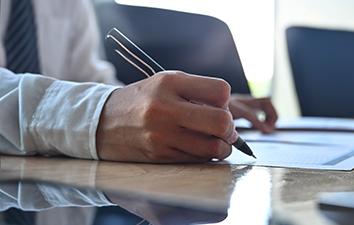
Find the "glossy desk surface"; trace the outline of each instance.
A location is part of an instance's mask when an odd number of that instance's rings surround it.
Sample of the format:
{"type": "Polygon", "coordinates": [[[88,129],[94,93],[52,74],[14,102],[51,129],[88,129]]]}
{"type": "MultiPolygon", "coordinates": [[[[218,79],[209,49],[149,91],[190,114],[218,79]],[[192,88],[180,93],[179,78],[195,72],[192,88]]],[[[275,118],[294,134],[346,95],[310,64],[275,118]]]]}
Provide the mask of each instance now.
{"type": "Polygon", "coordinates": [[[162,165],[107,162],[64,158],[18,157],[0,156],[0,180],[27,179],[55,182],[85,187],[91,187],[107,191],[112,190],[121,194],[185,207],[224,212],[228,212],[228,216],[221,224],[234,224],[234,220],[241,224],[265,224],[264,221],[271,213],[288,219],[296,224],[333,224],[320,214],[316,201],[317,194],[321,192],[336,191],[354,191],[354,172],[336,172],[309,170],[272,168],[244,166],[223,165],[214,163],[206,164],[175,164],[162,165]]]}

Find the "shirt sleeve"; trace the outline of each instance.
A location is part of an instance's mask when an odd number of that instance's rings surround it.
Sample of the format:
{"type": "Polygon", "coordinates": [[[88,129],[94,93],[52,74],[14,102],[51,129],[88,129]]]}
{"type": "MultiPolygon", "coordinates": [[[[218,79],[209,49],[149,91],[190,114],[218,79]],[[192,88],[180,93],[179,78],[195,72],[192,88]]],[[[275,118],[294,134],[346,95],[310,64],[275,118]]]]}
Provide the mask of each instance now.
{"type": "Polygon", "coordinates": [[[36,154],[47,155],[55,155],[62,154],[73,157],[91,159],[98,159],[96,148],[96,132],[101,111],[108,97],[117,87],[95,83],[77,83],[57,80],[39,75],[27,74],[14,74],[6,69],[0,68],[0,153],[16,155],[32,155],[36,154]]]}

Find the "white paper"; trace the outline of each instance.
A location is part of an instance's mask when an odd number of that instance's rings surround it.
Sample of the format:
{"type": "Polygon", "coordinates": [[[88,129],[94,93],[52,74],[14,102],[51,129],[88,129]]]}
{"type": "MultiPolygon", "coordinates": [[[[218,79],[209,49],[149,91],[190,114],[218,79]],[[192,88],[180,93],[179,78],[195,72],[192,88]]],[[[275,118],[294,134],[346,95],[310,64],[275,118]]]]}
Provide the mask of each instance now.
{"type": "Polygon", "coordinates": [[[346,130],[350,131],[350,130],[354,132],[354,119],[335,118],[315,117],[299,117],[301,118],[291,119],[284,119],[278,121],[277,126],[279,129],[286,128],[309,129],[313,129],[332,130],[346,130]]]}
{"type": "Polygon", "coordinates": [[[245,131],[240,133],[241,137],[247,142],[251,143],[255,142],[262,143],[281,143],[286,144],[309,145],[337,146],[354,146],[354,133],[344,132],[336,132],[330,131],[332,132],[310,131],[312,132],[304,131],[276,131],[270,134],[263,134],[258,131],[245,131]]]}
{"type": "MultiPolygon", "coordinates": [[[[334,170],[352,170],[354,167],[354,120],[348,119],[320,118],[299,118],[292,121],[279,121],[278,127],[287,128],[294,128],[294,130],[279,130],[271,134],[266,135],[254,130],[240,132],[240,136],[245,140],[254,152],[257,158],[256,160],[246,155],[235,148],[230,156],[226,159],[225,163],[248,165],[267,166],[296,168],[334,170]],[[308,131],[314,128],[318,129],[322,131],[308,131]],[[347,131],[341,132],[332,131],[337,129],[347,131]],[[352,128],[353,132],[347,132],[351,130],[352,128]]],[[[235,120],[236,126],[243,126],[247,125],[245,121],[235,120]]]]}
{"type": "MultiPolygon", "coordinates": [[[[280,129],[309,130],[314,129],[321,130],[326,131],[324,130],[343,131],[354,131],[354,119],[335,118],[317,117],[298,117],[300,118],[288,119],[279,119],[276,124],[276,128],[280,129]]],[[[235,120],[235,126],[241,128],[251,128],[251,124],[247,120],[243,119],[235,120]]]]}

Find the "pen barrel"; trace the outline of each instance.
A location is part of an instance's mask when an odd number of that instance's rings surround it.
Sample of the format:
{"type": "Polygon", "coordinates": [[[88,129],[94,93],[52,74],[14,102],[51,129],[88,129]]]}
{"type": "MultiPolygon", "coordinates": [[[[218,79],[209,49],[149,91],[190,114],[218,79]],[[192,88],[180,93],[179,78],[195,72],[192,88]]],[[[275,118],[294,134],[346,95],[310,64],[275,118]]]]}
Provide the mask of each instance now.
{"type": "Polygon", "coordinates": [[[106,36],[106,40],[112,45],[112,48],[122,54],[121,56],[131,64],[133,63],[145,71],[151,76],[158,72],[166,70],[160,65],[151,57],[138,46],[122,33],[122,32],[115,28],[113,28],[108,32],[106,36]]]}

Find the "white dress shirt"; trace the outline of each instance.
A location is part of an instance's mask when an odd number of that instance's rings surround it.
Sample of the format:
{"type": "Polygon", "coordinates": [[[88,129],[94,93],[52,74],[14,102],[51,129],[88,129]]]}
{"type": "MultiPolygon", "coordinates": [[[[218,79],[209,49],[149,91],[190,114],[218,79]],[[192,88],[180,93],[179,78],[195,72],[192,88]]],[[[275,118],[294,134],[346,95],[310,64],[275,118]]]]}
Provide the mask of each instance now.
{"type": "Polygon", "coordinates": [[[6,61],[3,40],[6,30],[10,7],[10,0],[0,0],[0,153],[22,155],[44,154],[49,155],[64,154],[70,156],[82,158],[97,159],[95,136],[101,111],[106,100],[112,91],[118,87],[94,83],[85,83],[79,84],[62,80],[103,82],[113,84],[118,84],[114,77],[113,67],[108,63],[98,59],[98,32],[92,7],[89,0],[33,0],[36,18],[39,56],[42,75],[50,77],[27,74],[15,74],[1,67],[6,67],[6,61]]]}
{"type": "MultiPolygon", "coordinates": [[[[98,53],[99,47],[98,30],[93,9],[90,0],[32,0],[34,5],[35,18],[37,31],[39,58],[41,70],[41,74],[63,80],[85,82],[90,81],[95,82],[112,83],[116,83],[113,66],[105,61],[99,60],[98,53]]],[[[11,0],[0,0],[0,34],[1,40],[4,40],[10,9],[10,4],[11,0]]],[[[5,50],[2,41],[0,43],[0,67],[6,66],[5,50]]]]}

